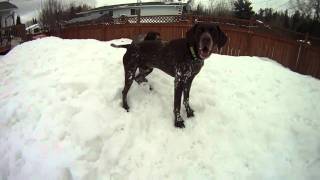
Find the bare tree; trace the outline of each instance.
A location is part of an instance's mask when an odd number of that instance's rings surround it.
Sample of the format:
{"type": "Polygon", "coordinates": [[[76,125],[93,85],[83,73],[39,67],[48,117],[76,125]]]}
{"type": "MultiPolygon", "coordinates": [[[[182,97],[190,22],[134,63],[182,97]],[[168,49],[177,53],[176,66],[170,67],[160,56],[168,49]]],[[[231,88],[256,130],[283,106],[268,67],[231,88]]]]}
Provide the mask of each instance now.
{"type": "Polygon", "coordinates": [[[319,21],[320,21],[320,0],[312,0],[312,6],[314,9],[315,19],[319,21]]]}
{"type": "Polygon", "coordinates": [[[41,9],[39,13],[39,18],[40,23],[42,26],[50,31],[55,31],[63,21],[69,20],[76,17],[78,12],[86,11],[92,8],[93,0],[81,1],[76,1],[78,2],[72,1],[68,3],[70,4],[65,4],[68,2],[61,0],[43,0],[41,4],[41,9]]]}
{"type": "Polygon", "coordinates": [[[49,29],[49,30],[53,30],[58,27],[59,23],[60,22],[62,21],[63,11],[64,11],[63,4],[61,0],[46,0],[41,2],[41,9],[39,15],[39,20],[42,26],[49,29]]]}
{"type": "Polygon", "coordinates": [[[290,0],[291,8],[295,10],[300,12],[301,13],[306,16],[313,16],[315,20],[320,21],[320,0],[290,0]]]}
{"type": "Polygon", "coordinates": [[[230,1],[229,3],[225,1],[221,1],[221,0],[219,2],[218,1],[214,7],[213,12],[213,16],[221,17],[225,17],[232,16],[232,12],[231,8],[232,9],[230,1]]]}
{"type": "Polygon", "coordinates": [[[200,2],[197,7],[196,12],[197,14],[202,15],[206,15],[218,17],[228,17],[232,16],[232,4],[230,0],[209,0],[209,2],[205,5],[200,2]]]}
{"type": "Polygon", "coordinates": [[[63,19],[65,20],[69,20],[78,16],[77,13],[85,11],[87,11],[92,8],[90,5],[84,3],[80,4],[82,3],[79,3],[72,2],[70,3],[68,8],[64,10],[64,15],[63,19]]]}
{"type": "Polygon", "coordinates": [[[83,6],[83,5],[93,8],[95,6],[96,2],[96,0],[72,0],[74,1],[69,0],[66,2],[71,2],[68,4],[75,4],[77,6],[83,6]]]}
{"type": "Polygon", "coordinates": [[[195,0],[188,0],[187,3],[189,5],[192,11],[193,10],[195,9],[195,0]]]}

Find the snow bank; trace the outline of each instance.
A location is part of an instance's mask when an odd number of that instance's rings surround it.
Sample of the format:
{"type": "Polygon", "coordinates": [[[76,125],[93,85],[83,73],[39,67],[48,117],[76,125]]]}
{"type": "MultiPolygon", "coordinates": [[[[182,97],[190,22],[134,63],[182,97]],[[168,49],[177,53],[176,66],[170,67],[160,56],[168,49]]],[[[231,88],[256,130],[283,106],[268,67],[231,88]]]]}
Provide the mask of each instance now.
{"type": "MultiPolygon", "coordinates": [[[[51,37],[22,44],[0,59],[0,180],[25,179],[23,180],[88,179],[175,179],[216,179],[231,180],[235,179],[284,180],[320,179],[320,81],[310,77],[297,74],[268,59],[253,57],[234,57],[213,55],[205,62],[205,66],[194,81],[190,97],[191,104],[195,111],[196,118],[188,119],[182,107],[182,114],[186,119],[186,128],[182,130],[173,127],[173,79],[157,69],[149,76],[150,83],[155,89],[150,92],[147,86],[138,86],[135,82],[127,97],[132,110],[129,114],[121,108],[121,92],[123,84],[123,74],[122,59],[125,49],[115,49],[109,46],[111,42],[101,42],[93,40],[65,40],[51,37]]],[[[114,43],[125,43],[131,41],[124,39],[112,41],[114,43]]]]}

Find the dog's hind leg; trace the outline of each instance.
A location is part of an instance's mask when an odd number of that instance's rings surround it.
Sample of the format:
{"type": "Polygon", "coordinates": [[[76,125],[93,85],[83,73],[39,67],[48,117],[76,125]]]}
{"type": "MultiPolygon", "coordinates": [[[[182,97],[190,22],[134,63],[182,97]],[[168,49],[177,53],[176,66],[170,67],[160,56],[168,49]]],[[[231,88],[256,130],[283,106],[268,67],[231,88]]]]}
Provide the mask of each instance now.
{"type": "Polygon", "coordinates": [[[123,108],[127,110],[129,113],[129,107],[127,101],[127,95],[130,88],[133,82],[135,76],[135,72],[137,68],[137,66],[131,67],[129,68],[125,66],[125,83],[122,93],[122,104],[123,108]]]}
{"type": "MultiPolygon", "coordinates": [[[[150,74],[153,70],[154,69],[149,67],[143,66],[145,67],[139,67],[139,74],[135,77],[135,81],[139,84],[143,83],[144,82],[148,82],[148,79],[147,81],[146,76],[150,74]]],[[[150,90],[152,90],[152,88],[150,85],[150,90]]]]}
{"type": "Polygon", "coordinates": [[[144,82],[148,82],[148,79],[147,81],[146,76],[150,74],[153,70],[153,68],[145,67],[145,66],[143,67],[139,67],[139,74],[135,77],[135,81],[139,84],[144,82]]]}

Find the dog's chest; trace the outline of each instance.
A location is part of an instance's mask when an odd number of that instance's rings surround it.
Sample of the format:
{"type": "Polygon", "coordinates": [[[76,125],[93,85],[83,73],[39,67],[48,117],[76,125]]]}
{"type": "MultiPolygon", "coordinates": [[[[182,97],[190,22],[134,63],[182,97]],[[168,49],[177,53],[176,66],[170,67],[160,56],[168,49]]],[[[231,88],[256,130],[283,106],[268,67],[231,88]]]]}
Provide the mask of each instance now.
{"type": "Polygon", "coordinates": [[[190,63],[181,63],[176,65],[175,70],[175,77],[179,78],[181,80],[185,81],[197,75],[200,71],[203,65],[203,62],[199,62],[195,63],[194,62],[190,63]]]}

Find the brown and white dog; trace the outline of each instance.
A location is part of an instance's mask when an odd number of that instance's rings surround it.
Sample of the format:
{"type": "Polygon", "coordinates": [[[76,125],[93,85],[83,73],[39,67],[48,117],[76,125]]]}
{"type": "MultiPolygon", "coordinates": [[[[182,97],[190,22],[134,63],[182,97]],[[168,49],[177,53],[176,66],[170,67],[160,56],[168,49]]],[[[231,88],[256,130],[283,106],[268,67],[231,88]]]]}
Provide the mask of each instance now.
{"type": "Polygon", "coordinates": [[[122,93],[123,108],[129,111],[129,107],[127,101],[127,94],[134,80],[139,83],[147,81],[146,76],[152,72],[153,68],[157,68],[161,70],[174,78],[174,126],[181,128],[185,128],[184,121],[180,114],[182,93],[184,97],[183,100],[187,113],[187,117],[194,117],[194,112],[189,104],[189,94],[192,82],[194,78],[200,71],[204,64],[204,60],[210,56],[215,46],[219,48],[223,47],[227,40],[226,36],[217,25],[209,24],[197,24],[187,31],[185,38],[174,40],[164,43],[160,40],[147,40],[139,43],[120,46],[128,49],[127,50],[123,58],[123,62],[125,75],[125,84],[122,93]],[[136,75],[137,68],[140,72],[136,75]]]}

